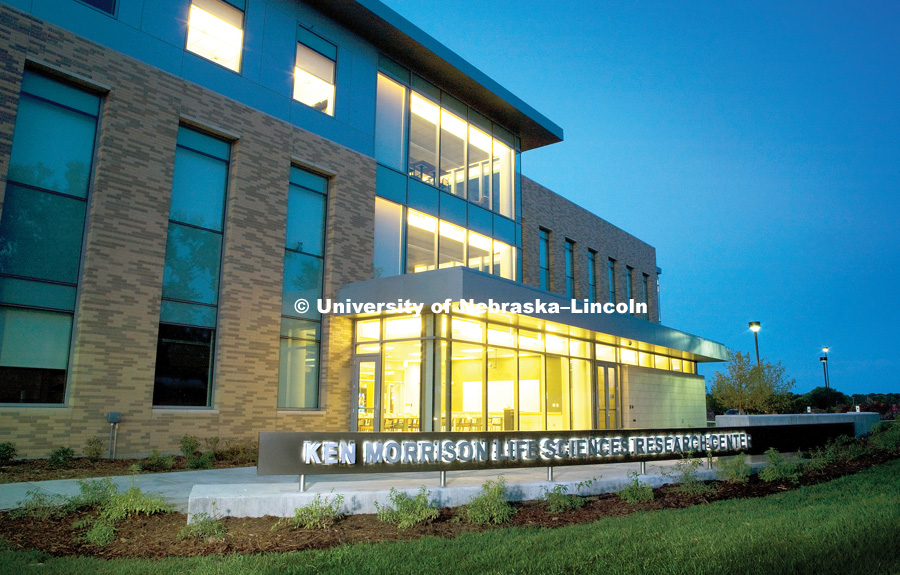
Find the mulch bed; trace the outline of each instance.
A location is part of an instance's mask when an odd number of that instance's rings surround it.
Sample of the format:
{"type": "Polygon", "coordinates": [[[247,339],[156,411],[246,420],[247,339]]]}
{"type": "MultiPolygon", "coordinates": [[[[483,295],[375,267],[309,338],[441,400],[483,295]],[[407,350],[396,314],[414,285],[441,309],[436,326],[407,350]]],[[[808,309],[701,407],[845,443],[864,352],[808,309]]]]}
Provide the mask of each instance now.
{"type": "MultiPolygon", "coordinates": [[[[463,533],[495,528],[499,526],[474,526],[456,518],[457,509],[442,509],[438,518],[432,523],[402,530],[380,521],[373,515],[354,515],[346,517],[329,529],[321,530],[292,529],[284,524],[277,526],[278,518],[225,518],[227,534],[223,540],[177,540],[178,533],[186,523],[186,514],[175,513],[127,519],[117,525],[116,540],[102,548],[82,541],[82,532],[72,529],[73,523],[90,515],[90,510],[82,510],[60,519],[42,521],[28,518],[12,519],[8,513],[0,513],[0,537],[18,549],[38,549],[57,556],[80,555],[107,558],[161,558],[174,556],[295,551],[309,549],[323,549],[347,543],[408,540],[426,536],[453,537],[463,533]]],[[[542,501],[514,503],[517,510],[511,521],[502,526],[553,527],[592,522],[600,518],[622,516],[639,511],[686,507],[724,499],[760,497],[830,480],[890,460],[888,456],[872,456],[803,476],[798,484],[783,482],[763,483],[754,475],[748,483],[707,482],[716,489],[703,496],[690,496],[680,492],[675,486],[666,486],[654,490],[655,499],[647,503],[630,505],[614,494],[591,496],[583,508],[554,514],[549,512],[542,501]]]]}

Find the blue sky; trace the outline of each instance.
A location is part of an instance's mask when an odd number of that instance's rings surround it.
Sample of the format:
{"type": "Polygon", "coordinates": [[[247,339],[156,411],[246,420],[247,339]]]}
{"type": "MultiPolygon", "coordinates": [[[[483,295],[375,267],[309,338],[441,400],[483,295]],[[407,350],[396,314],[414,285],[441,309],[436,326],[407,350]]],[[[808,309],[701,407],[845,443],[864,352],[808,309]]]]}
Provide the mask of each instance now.
{"type": "MultiPolygon", "coordinates": [[[[662,323],[746,352],[754,350],[748,320],[761,321],[760,354],[770,361],[782,361],[799,394],[823,383],[820,347],[828,344],[831,384],[844,393],[900,392],[900,326],[900,65],[900,4],[893,2],[651,2],[468,0],[440,3],[417,0],[382,0],[565,129],[565,142],[523,154],[523,173],[656,247],[661,276],[662,323]]],[[[723,365],[711,363],[700,370],[708,377],[723,365]]]]}

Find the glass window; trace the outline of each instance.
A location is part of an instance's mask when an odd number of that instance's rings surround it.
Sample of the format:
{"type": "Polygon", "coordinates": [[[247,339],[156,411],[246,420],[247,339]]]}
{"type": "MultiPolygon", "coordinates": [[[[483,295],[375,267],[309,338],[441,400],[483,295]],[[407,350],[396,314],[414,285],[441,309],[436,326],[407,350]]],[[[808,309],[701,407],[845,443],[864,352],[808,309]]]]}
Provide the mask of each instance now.
{"type": "Polygon", "coordinates": [[[568,355],[568,338],[563,337],[548,333],[545,335],[546,341],[546,352],[555,354],[564,355],[568,355]]]}
{"type": "Polygon", "coordinates": [[[519,340],[519,348],[536,351],[544,351],[543,344],[543,334],[526,330],[520,329],[518,334],[519,340]]]}
{"type": "Polygon", "coordinates": [[[659,355],[655,355],[654,366],[657,369],[661,369],[668,370],[670,366],[669,363],[669,358],[665,356],[659,355]]]}
{"type": "Polygon", "coordinates": [[[591,362],[587,360],[571,359],[571,394],[572,416],[572,429],[577,430],[591,429],[593,425],[592,417],[591,378],[591,362]]]}
{"type": "Polygon", "coordinates": [[[437,219],[409,208],[407,215],[407,262],[406,269],[407,273],[417,273],[435,269],[436,261],[437,219]]]}
{"type": "Polygon", "coordinates": [[[574,252],[575,246],[574,241],[567,239],[565,241],[565,261],[566,283],[566,293],[569,298],[575,298],[574,260],[574,252]]]}
{"type": "Polygon", "coordinates": [[[402,172],[406,163],[407,123],[407,88],[384,75],[379,73],[377,83],[376,123],[375,130],[375,157],[378,162],[402,172]]]}
{"type": "Polygon", "coordinates": [[[217,308],[213,305],[197,305],[194,303],[189,303],[167,300],[164,299],[161,303],[160,322],[164,323],[179,324],[193,326],[215,328],[216,324],[217,308]]]}
{"type": "Polygon", "coordinates": [[[85,220],[85,201],[18,186],[8,183],[3,208],[0,218],[0,273],[9,274],[74,284],[77,282],[85,220]]]}
{"type": "Polygon", "coordinates": [[[492,140],[486,133],[474,126],[469,125],[468,167],[467,192],[469,201],[486,209],[491,210],[491,195],[490,191],[491,175],[492,140]]]}
{"type": "Polygon", "coordinates": [[[238,72],[240,68],[243,34],[243,11],[228,3],[218,0],[192,0],[189,16],[187,42],[187,50],[232,70],[238,72]]]}
{"type": "Polygon", "coordinates": [[[514,327],[502,326],[495,324],[488,324],[488,343],[495,345],[500,345],[508,347],[516,347],[516,330],[514,327]]]}
{"type": "Polygon", "coordinates": [[[191,143],[195,142],[199,136],[205,139],[215,140],[196,132],[182,131],[179,135],[179,145],[176,150],[170,211],[170,220],[219,232],[223,231],[223,221],[228,162],[184,146],[184,142],[191,143]],[[183,137],[186,132],[189,136],[183,137]]]}
{"type": "Polygon", "coordinates": [[[589,285],[588,296],[590,303],[597,302],[596,267],[596,258],[597,252],[593,250],[588,250],[588,265],[587,272],[589,285]]]}
{"type": "Polygon", "coordinates": [[[608,283],[609,303],[616,303],[616,281],[615,277],[616,273],[616,260],[610,258],[608,261],[608,283]]]}
{"type": "Polygon", "coordinates": [[[487,381],[487,431],[509,431],[515,429],[515,384],[517,377],[517,353],[513,350],[493,348],[488,348],[487,381]]]}
{"type": "Polygon", "coordinates": [[[519,430],[526,431],[544,430],[544,383],[543,356],[535,353],[520,352],[519,363],[519,430]]]}
{"type": "Polygon", "coordinates": [[[421,341],[394,344],[384,348],[381,405],[381,431],[419,431],[420,427],[421,365],[421,341]]]}
{"type": "Polygon", "coordinates": [[[411,91],[410,98],[409,161],[408,166],[409,175],[431,185],[437,185],[438,158],[440,107],[416,93],[411,91]]]}
{"type": "Polygon", "coordinates": [[[438,264],[440,268],[452,267],[465,265],[466,230],[459,226],[454,225],[444,221],[439,221],[439,253],[438,264]]]}
{"type": "Polygon", "coordinates": [[[377,341],[381,339],[380,319],[373,319],[371,320],[363,320],[356,322],[356,341],[360,342],[377,341]]]}
{"type": "Polygon", "coordinates": [[[116,10],[116,0],[79,0],[82,2],[96,8],[109,14],[114,15],[116,10]]]}
{"type": "Polygon", "coordinates": [[[484,322],[473,320],[469,320],[454,316],[451,325],[451,338],[479,342],[484,342],[484,322]]]}
{"type": "Polygon", "coordinates": [[[570,404],[571,406],[569,375],[569,358],[548,356],[546,360],[547,366],[546,393],[547,425],[546,429],[550,431],[566,430],[570,429],[570,404]]]}
{"type": "Polygon", "coordinates": [[[323,275],[323,262],[321,258],[286,250],[284,265],[283,302],[282,314],[311,319],[316,319],[320,317],[317,307],[317,300],[321,298],[323,275]],[[304,299],[309,305],[308,310],[301,313],[295,306],[295,302],[299,299],[304,299]]]}
{"type": "Polygon", "coordinates": [[[493,274],[508,279],[515,280],[516,266],[516,252],[515,248],[503,242],[493,240],[493,274]]]}
{"type": "MultiPolygon", "coordinates": [[[[319,343],[315,341],[289,338],[281,338],[280,343],[280,353],[278,399],[278,408],[315,408],[318,404],[318,367],[319,343]]],[[[287,321],[288,317],[282,320],[287,321]]]]}
{"type": "Polygon", "coordinates": [[[577,357],[588,358],[590,357],[590,353],[589,346],[588,342],[572,339],[570,342],[570,354],[577,357]]]}
{"type": "Polygon", "coordinates": [[[215,330],[207,328],[182,326],[161,323],[159,329],[153,400],[153,405],[162,406],[207,406],[210,400],[211,388],[214,336],[215,330]]]}
{"type": "Polygon", "coordinates": [[[682,360],[680,359],[675,358],[671,358],[671,370],[674,371],[678,371],[678,372],[682,371],[682,360]]]}
{"type": "Polygon", "coordinates": [[[468,234],[468,267],[489,273],[491,272],[492,245],[492,241],[489,237],[470,231],[468,234]]]}
{"type": "Polygon", "coordinates": [[[632,278],[633,274],[633,270],[630,266],[626,266],[626,301],[629,301],[633,299],[632,278]]]}
{"type": "Polygon", "coordinates": [[[402,242],[402,206],[380,198],[376,198],[375,205],[373,268],[373,277],[389,277],[398,275],[402,272],[400,267],[402,242]]]}
{"type": "Polygon", "coordinates": [[[612,362],[612,363],[616,362],[616,347],[600,344],[596,344],[596,359],[599,361],[612,362]]]}
{"type": "Polygon", "coordinates": [[[549,254],[550,250],[550,232],[542,227],[539,231],[539,254],[540,276],[540,287],[546,290],[550,290],[550,258],[549,254]]]}
{"type": "Polygon", "coordinates": [[[453,194],[465,198],[466,168],[465,156],[466,152],[466,139],[467,125],[465,121],[442,108],[441,113],[440,160],[440,188],[453,194]]]}
{"type": "Polygon", "coordinates": [[[484,429],[484,380],[485,376],[484,363],[485,351],[483,347],[474,344],[453,342],[451,350],[451,431],[479,431],[484,429]]]}
{"type": "Polygon", "coordinates": [[[318,256],[324,256],[325,203],[326,199],[324,195],[307,190],[299,186],[293,184],[289,186],[287,228],[285,248],[291,250],[318,256]]]}
{"type": "Polygon", "coordinates": [[[654,367],[654,356],[655,355],[643,352],[639,352],[639,365],[643,367],[654,367]]]}
{"type": "Polygon", "coordinates": [[[163,298],[208,304],[213,305],[217,303],[221,254],[222,234],[181,225],[173,222],[169,225],[166,249],[166,255],[163,280],[163,298]]]}
{"type": "Polygon", "coordinates": [[[7,303],[20,306],[28,306],[48,308],[70,311],[74,311],[76,290],[74,286],[4,277],[0,277],[0,303],[7,303]]]}
{"type": "Polygon", "coordinates": [[[307,46],[302,43],[297,43],[296,60],[294,75],[294,83],[293,98],[298,101],[330,116],[334,116],[335,86],[335,58],[330,58],[307,46]]]}
{"type": "Polygon", "coordinates": [[[41,368],[63,370],[67,369],[72,321],[72,314],[18,308],[0,307],[0,367],[41,368]]]}
{"type": "MultiPolygon", "coordinates": [[[[23,92],[18,108],[12,148],[9,159],[8,180],[81,198],[86,198],[90,179],[96,128],[96,117],[31,97],[23,92]]],[[[23,90],[35,82],[23,82],[23,90]]],[[[90,96],[96,104],[98,98],[90,96]]]]}
{"type": "Polygon", "coordinates": [[[621,363],[631,365],[637,365],[637,353],[635,350],[624,348],[620,348],[621,363]]]}
{"type": "Polygon", "coordinates": [[[422,333],[422,317],[398,317],[396,318],[389,318],[384,320],[384,339],[401,339],[421,337],[422,333]]]}
{"type": "Polygon", "coordinates": [[[515,169],[514,171],[515,155],[514,150],[498,140],[493,139],[493,166],[492,170],[493,178],[492,184],[493,194],[493,211],[510,218],[515,218],[514,208],[515,202],[514,186],[515,169]]]}

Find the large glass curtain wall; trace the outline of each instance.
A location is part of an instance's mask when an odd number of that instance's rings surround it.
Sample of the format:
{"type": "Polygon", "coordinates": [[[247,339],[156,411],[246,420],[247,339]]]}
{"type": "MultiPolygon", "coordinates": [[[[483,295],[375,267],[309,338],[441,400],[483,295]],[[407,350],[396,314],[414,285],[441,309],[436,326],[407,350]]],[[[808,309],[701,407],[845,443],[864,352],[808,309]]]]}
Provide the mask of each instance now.
{"type": "Polygon", "coordinates": [[[375,156],[380,163],[510,219],[516,219],[517,171],[518,154],[514,136],[448,95],[420,80],[421,90],[407,87],[383,74],[378,74],[375,150],[375,156]]]}
{"type": "Polygon", "coordinates": [[[695,373],[694,362],[568,336],[542,328],[528,329],[467,316],[439,314],[415,318],[400,317],[364,319],[356,322],[359,394],[359,431],[380,430],[415,431],[421,429],[420,418],[431,418],[434,431],[570,430],[619,427],[620,391],[617,381],[617,363],[695,373]]]}

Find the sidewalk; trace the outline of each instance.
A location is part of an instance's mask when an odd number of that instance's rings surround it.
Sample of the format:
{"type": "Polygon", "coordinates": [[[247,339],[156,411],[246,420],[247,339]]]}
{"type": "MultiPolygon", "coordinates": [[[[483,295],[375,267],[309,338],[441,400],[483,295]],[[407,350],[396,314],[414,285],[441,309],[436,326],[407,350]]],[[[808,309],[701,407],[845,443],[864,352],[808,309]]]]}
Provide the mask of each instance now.
{"type": "MultiPolygon", "coordinates": [[[[627,482],[629,473],[640,471],[640,463],[618,463],[612,464],[554,467],[553,482],[547,482],[547,467],[498,470],[454,471],[447,472],[447,488],[439,488],[439,472],[421,472],[306,476],[306,493],[299,494],[299,476],[257,476],[255,467],[175,472],[112,477],[119,490],[126,490],[133,484],[145,492],[162,496],[179,511],[187,511],[189,499],[198,500],[190,506],[192,515],[205,508],[205,502],[229,500],[233,501],[267,499],[288,497],[290,505],[313,498],[316,494],[342,493],[348,501],[357,501],[355,508],[349,508],[347,512],[368,512],[367,500],[384,500],[391,487],[413,493],[423,485],[437,495],[439,503],[450,504],[477,491],[484,482],[502,475],[507,481],[511,499],[518,500],[539,496],[542,487],[551,488],[555,484],[566,484],[573,494],[578,482],[592,482],[576,491],[583,495],[617,491],[627,482]]],[[[0,510],[15,508],[33,490],[66,496],[75,495],[80,491],[76,479],[0,484],[0,510]]],[[[664,473],[673,473],[677,460],[648,462],[642,481],[657,486],[672,482],[664,473]]],[[[706,470],[705,460],[699,474],[704,479],[714,479],[714,472],[706,470]]]]}

